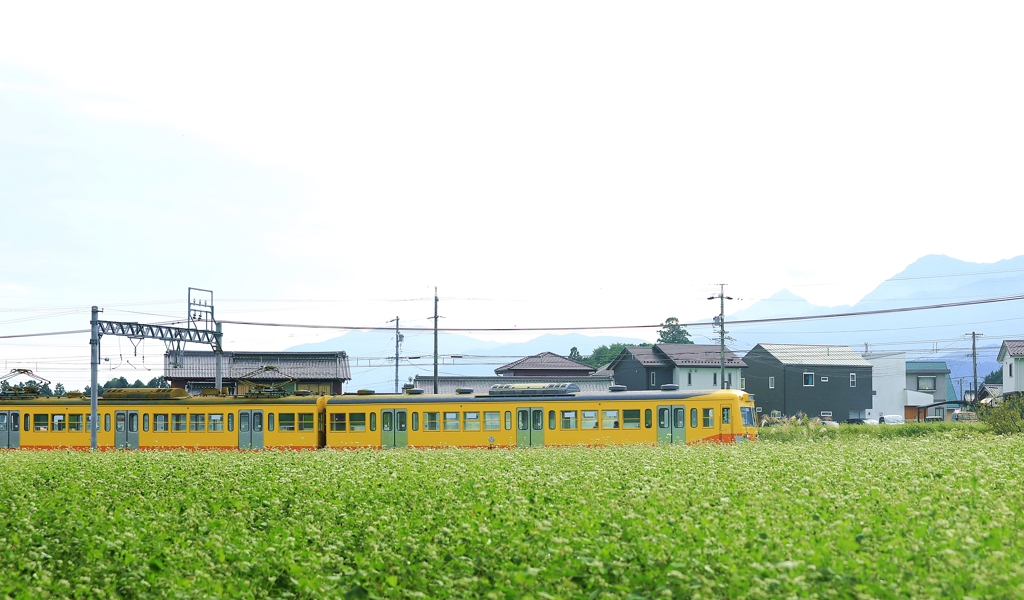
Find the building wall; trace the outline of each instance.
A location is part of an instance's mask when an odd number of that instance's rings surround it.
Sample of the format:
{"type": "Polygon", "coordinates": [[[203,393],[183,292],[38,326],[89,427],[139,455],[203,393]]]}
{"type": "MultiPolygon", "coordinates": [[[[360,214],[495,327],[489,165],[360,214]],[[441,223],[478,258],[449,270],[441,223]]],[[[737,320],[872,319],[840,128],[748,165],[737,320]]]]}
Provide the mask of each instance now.
{"type": "Polygon", "coordinates": [[[626,386],[628,390],[639,390],[660,389],[661,385],[673,382],[673,367],[660,367],[646,366],[630,355],[618,363],[614,371],[614,379],[616,384],[626,386]],[[652,387],[650,380],[652,371],[655,375],[655,383],[652,387]]]}
{"type": "Polygon", "coordinates": [[[919,392],[930,395],[931,400],[929,403],[946,401],[946,373],[932,372],[908,372],[906,376],[906,390],[919,392]],[[928,391],[919,389],[920,377],[934,377],[936,390],[932,391],[928,391]]]}
{"type": "MultiPolygon", "coordinates": [[[[720,367],[676,367],[674,370],[672,383],[678,384],[681,389],[693,389],[697,390],[708,389],[716,389],[720,387],[718,380],[720,373],[720,367]]],[[[741,380],[744,376],[742,368],[735,367],[726,369],[726,380],[732,382],[730,388],[735,389],[741,389],[741,380]]]]}
{"type": "Polygon", "coordinates": [[[820,366],[782,365],[767,352],[756,349],[758,353],[751,352],[743,359],[748,365],[746,372],[746,391],[754,395],[755,405],[761,409],[761,416],[767,416],[776,410],[787,416],[792,416],[800,412],[813,417],[821,416],[822,411],[832,411],[832,420],[843,421],[850,417],[851,410],[858,414],[872,408],[872,367],[854,366],[820,366]],[[814,386],[803,386],[803,372],[814,373],[814,386]],[[856,387],[850,387],[850,373],[856,374],[856,387]],[[775,377],[775,389],[769,388],[769,377],[775,377]],[[825,376],[829,381],[820,381],[825,376]]]}
{"type": "MultiPolygon", "coordinates": [[[[872,364],[872,385],[873,391],[872,406],[866,410],[863,418],[877,419],[879,415],[890,414],[903,414],[905,397],[904,391],[907,384],[906,361],[906,353],[898,352],[894,353],[867,353],[863,357],[872,364]]],[[[944,379],[942,385],[945,385],[944,379]]]]}
{"type": "MultiPolygon", "coordinates": [[[[1003,373],[1003,393],[1024,391],[1024,377],[1021,376],[1020,370],[1024,363],[1024,358],[1018,357],[1014,357],[1007,355],[1002,363],[1003,373]],[[1012,365],[1012,376],[1010,375],[1011,370],[1012,365]]],[[[981,384],[981,377],[979,377],[979,388],[981,384]]]]}

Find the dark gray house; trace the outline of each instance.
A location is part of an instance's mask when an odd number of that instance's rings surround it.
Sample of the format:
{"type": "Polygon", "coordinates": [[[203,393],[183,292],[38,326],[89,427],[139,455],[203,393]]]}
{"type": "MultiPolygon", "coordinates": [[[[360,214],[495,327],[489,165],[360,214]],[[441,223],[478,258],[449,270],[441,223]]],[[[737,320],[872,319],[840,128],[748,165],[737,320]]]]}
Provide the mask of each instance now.
{"type": "Polygon", "coordinates": [[[615,384],[626,386],[628,390],[658,390],[662,384],[673,383],[675,364],[669,357],[652,347],[631,346],[624,348],[606,368],[614,373],[615,384]]]}
{"type": "MultiPolygon", "coordinates": [[[[677,384],[682,389],[698,390],[717,389],[721,387],[721,348],[717,345],[685,344],[658,344],[651,347],[625,347],[605,369],[613,372],[616,384],[625,385],[628,390],[656,390],[665,384],[677,384]]],[[[725,388],[742,388],[744,363],[732,351],[725,349],[725,388]]]]}
{"type": "Polygon", "coordinates": [[[798,413],[844,422],[853,410],[857,414],[872,407],[872,365],[848,346],[772,344],[758,344],[743,357],[748,369],[745,374],[745,390],[753,395],[757,410],[762,416],[791,416],[798,413]]]}

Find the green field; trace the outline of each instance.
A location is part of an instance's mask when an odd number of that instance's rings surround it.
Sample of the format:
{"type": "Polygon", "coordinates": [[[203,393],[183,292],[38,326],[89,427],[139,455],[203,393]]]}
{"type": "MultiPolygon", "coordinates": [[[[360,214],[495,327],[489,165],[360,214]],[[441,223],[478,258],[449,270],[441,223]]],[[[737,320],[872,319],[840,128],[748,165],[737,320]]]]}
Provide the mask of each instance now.
{"type": "Polygon", "coordinates": [[[933,434],[886,439],[853,434],[729,446],[413,451],[210,453],[164,452],[0,452],[0,597],[521,597],[548,598],[656,596],[704,598],[849,597],[1024,597],[1024,441],[966,430],[936,430],[933,434]]]}

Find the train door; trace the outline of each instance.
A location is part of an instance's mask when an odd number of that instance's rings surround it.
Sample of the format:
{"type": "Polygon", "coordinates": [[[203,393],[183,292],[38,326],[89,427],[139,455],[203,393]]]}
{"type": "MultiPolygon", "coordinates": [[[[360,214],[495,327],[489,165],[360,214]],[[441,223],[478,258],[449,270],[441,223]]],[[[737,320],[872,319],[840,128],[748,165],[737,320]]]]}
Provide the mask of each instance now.
{"type": "Polygon", "coordinates": [[[19,411],[0,411],[0,448],[20,448],[20,415],[19,411]]]}
{"type": "Polygon", "coordinates": [[[536,447],[544,445],[544,411],[542,407],[526,407],[524,408],[517,408],[517,433],[516,438],[518,447],[536,447]]]}
{"type": "Polygon", "coordinates": [[[263,410],[240,410],[238,417],[238,431],[239,433],[238,444],[239,449],[264,449],[263,430],[263,410]]]}
{"type": "Polygon", "coordinates": [[[658,442],[662,444],[686,444],[686,410],[685,406],[658,406],[658,442]]]}
{"type": "Polygon", "coordinates": [[[382,448],[406,448],[408,444],[407,409],[385,409],[381,411],[381,422],[382,448]]]}
{"type": "Polygon", "coordinates": [[[720,405],[719,426],[719,441],[733,441],[733,419],[737,416],[732,414],[732,409],[731,405],[724,404],[720,405]]]}
{"type": "Polygon", "coordinates": [[[139,416],[138,411],[119,410],[115,412],[115,448],[120,449],[138,449],[139,445],[139,416]]]}

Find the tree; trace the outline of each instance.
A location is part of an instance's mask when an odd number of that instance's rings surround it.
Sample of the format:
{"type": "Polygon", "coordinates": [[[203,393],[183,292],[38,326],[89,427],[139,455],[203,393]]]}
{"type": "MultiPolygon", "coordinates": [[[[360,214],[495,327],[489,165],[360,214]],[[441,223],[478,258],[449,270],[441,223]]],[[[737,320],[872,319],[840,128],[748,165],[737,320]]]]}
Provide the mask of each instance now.
{"type": "Polygon", "coordinates": [[[169,388],[170,385],[163,376],[159,376],[151,379],[146,385],[147,388],[169,388]]]}
{"type": "Polygon", "coordinates": [[[64,387],[62,383],[58,382],[54,389],[54,395],[61,397],[66,396],[66,392],[64,387]]]}
{"type": "Polygon", "coordinates": [[[135,379],[137,380],[133,383],[131,385],[132,388],[145,388],[145,384],[139,379],[135,379]]]}
{"type": "Polygon", "coordinates": [[[1003,384],[1003,368],[1001,365],[998,370],[992,372],[985,376],[983,383],[986,384],[1003,384]]]}
{"type": "Polygon", "coordinates": [[[577,347],[573,346],[569,353],[568,358],[575,361],[582,362],[584,360],[577,347]]]}
{"type": "Polygon", "coordinates": [[[54,395],[50,387],[49,383],[45,383],[38,387],[41,396],[50,397],[54,395]]]}
{"type": "Polygon", "coordinates": [[[689,337],[688,333],[679,323],[678,319],[674,317],[670,317],[665,320],[662,327],[659,331],[658,344],[693,344],[693,342],[689,337]]]}
{"type": "MultiPolygon", "coordinates": [[[[592,367],[599,368],[609,363],[626,347],[637,347],[637,344],[618,343],[614,343],[609,346],[603,345],[596,348],[591,355],[583,358],[582,362],[592,367]]],[[[640,344],[639,347],[650,347],[652,344],[640,344]]]]}

